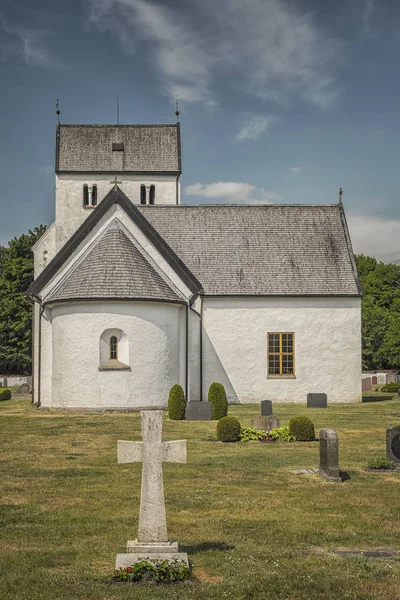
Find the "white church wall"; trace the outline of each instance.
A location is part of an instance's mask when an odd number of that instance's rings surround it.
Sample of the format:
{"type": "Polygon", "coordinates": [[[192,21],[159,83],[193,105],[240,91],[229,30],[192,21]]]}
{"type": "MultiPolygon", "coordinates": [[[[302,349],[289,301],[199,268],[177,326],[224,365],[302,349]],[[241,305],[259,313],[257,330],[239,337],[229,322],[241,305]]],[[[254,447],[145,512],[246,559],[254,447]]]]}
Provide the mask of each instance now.
{"type": "MultiPolygon", "coordinates": [[[[52,317],[50,308],[45,308],[41,318],[41,323],[40,372],[41,375],[40,380],[40,401],[42,406],[48,406],[51,402],[52,392],[53,360],[52,327],[51,318],[52,317]]],[[[61,362],[63,357],[63,356],[62,355],[58,357],[61,362]]]]}
{"type": "Polygon", "coordinates": [[[34,274],[35,280],[44,269],[56,253],[56,231],[55,222],[54,224],[50,225],[32,248],[34,256],[34,274]]]}
{"type": "Polygon", "coordinates": [[[181,326],[185,321],[181,316],[186,307],[154,302],[111,302],[102,302],[62,304],[52,306],[52,354],[53,360],[52,397],[42,401],[42,406],[71,408],[98,409],[118,408],[125,409],[145,407],[166,407],[170,388],[177,382],[185,387],[185,373],[180,373],[180,341],[182,337],[181,326]],[[99,344],[103,333],[109,329],[118,329],[126,335],[129,345],[129,370],[100,370],[99,344]]]}
{"type": "MultiPolygon", "coordinates": [[[[112,182],[116,174],[104,173],[94,174],[56,174],[56,246],[58,251],[85,220],[94,208],[83,207],[83,187],[85,183],[89,186],[97,185],[97,203],[99,204],[112,188],[112,182]]],[[[155,204],[172,205],[177,203],[176,190],[177,192],[176,175],[139,175],[120,173],[117,178],[119,188],[126,194],[133,204],[140,204],[140,186],[143,184],[147,186],[155,185],[155,204]]]]}
{"type": "Polygon", "coordinates": [[[203,398],[207,397],[208,388],[212,381],[219,381],[225,384],[230,403],[257,403],[264,399],[287,403],[306,403],[307,393],[314,392],[327,393],[329,403],[361,402],[361,319],[360,298],[333,298],[256,298],[240,299],[236,298],[218,299],[206,298],[204,302],[203,359],[203,398]],[[267,332],[293,332],[295,336],[295,378],[269,377],[267,369],[267,332]]]}

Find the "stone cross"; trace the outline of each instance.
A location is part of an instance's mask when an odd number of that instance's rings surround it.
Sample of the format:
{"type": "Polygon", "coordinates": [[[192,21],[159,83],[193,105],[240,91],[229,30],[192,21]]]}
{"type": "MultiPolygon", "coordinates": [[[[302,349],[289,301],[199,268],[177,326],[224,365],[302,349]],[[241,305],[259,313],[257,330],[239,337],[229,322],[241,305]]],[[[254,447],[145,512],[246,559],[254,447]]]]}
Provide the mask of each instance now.
{"type": "Polygon", "coordinates": [[[122,183],[122,182],[117,180],[117,176],[116,175],[114,181],[109,182],[112,184],[114,184],[114,188],[116,189],[117,188],[117,184],[122,183]]]}
{"type": "Polygon", "coordinates": [[[123,564],[120,557],[128,557],[132,564],[132,556],[155,555],[178,552],[178,545],[168,541],[164,495],[162,462],[186,463],[186,440],[162,442],[162,433],[163,411],[159,410],[141,411],[142,434],[143,442],[125,441],[118,441],[118,463],[143,462],[140,506],[138,539],[134,541],[129,541],[127,549],[134,554],[118,555],[117,564],[123,564]]]}

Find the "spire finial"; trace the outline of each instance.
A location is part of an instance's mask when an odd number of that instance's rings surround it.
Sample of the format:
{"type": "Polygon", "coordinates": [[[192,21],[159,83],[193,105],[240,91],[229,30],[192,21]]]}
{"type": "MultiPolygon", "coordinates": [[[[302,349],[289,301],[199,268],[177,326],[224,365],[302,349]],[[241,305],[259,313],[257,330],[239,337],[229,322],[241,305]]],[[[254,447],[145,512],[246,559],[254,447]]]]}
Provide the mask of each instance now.
{"type": "Polygon", "coordinates": [[[341,206],[342,204],[342,197],[343,191],[341,187],[340,186],[339,193],[338,197],[339,197],[338,201],[341,206]]]}
{"type": "Polygon", "coordinates": [[[56,106],[56,110],[57,118],[58,123],[60,123],[60,112],[61,112],[59,108],[59,99],[57,98],[56,106]]]}
{"type": "Polygon", "coordinates": [[[179,120],[179,113],[180,115],[179,109],[178,100],[176,100],[176,109],[175,114],[177,118],[177,123],[179,120]]]}
{"type": "Polygon", "coordinates": [[[116,101],[117,117],[117,125],[119,125],[119,97],[117,94],[116,101]]]}

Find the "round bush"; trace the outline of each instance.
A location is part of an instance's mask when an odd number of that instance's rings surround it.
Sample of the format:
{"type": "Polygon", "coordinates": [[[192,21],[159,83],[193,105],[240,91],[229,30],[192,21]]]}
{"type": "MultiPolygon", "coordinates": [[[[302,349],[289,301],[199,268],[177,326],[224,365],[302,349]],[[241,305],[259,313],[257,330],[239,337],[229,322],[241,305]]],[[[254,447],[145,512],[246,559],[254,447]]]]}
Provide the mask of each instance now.
{"type": "Polygon", "coordinates": [[[314,425],[310,418],[303,416],[294,416],[289,422],[289,430],[290,434],[295,436],[298,441],[313,441],[315,438],[315,430],[314,425]]]}
{"type": "Polygon", "coordinates": [[[5,400],[10,400],[11,398],[11,391],[7,388],[0,388],[0,401],[5,400]]]}
{"type": "Polygon", "coordinates": [[[239,420],[235,417],[229,416],[225,416],[218,421],[217,428],[217,436],[220,441],[225,442],[234,442],[239,441],[240,437],[241,427],[239,420]]]}
{"type": "Polygon", "coordinates": [[[228,411],[228,404],[225,389],[221,383],[213,382],[210,386],[208,394],[208,400],[212,406],[211,410],[212,414],[212,419],[218,420],[227,415],[228,411]]]}
{"type": "Polygon", "coordinates": [[[184,420],[185,418],[186,403],[183,388],[179,384],[175,384],[171,389],[169,394],[168,403],[168,411],[169,419],[174,420],[184,420]]]}

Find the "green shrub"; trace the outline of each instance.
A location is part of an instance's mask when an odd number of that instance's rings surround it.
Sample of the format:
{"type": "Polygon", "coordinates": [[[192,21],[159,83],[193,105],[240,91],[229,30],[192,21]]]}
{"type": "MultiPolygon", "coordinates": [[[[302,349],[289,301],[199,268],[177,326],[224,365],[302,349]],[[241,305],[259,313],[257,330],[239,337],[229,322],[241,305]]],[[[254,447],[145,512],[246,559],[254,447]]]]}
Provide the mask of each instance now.
{"type": "Polygon", "coordinates": [[[294,416],[289,422],[289,430],[290,434],[295,436],[297,441],[311,441],[315,439],[315,430],[314,425],[310,418],[305,416],[294,416]]]}
{"type": "Polygon", "coordinates": [[[211,404],[212,418],[218,420],[227,415],[228,411],[228,404],[225,389],[221,383],[213,382],[210,386],[208,394],[208,400],[211,404]]]}
{"type": "Polygon", "coordinates": [[[275,428],[270,430],[268,433],[268,438],[270,438],[280,442],[287,442],[296,441],[296,439],[295,435],[291,434],[288,426],[284,426],[284,427],[275,428]]]}
{"type": "Polygon", "coordinates": [[[240,441],[243,442],[247,442],[251,440],[260,440],[264,438],[265,436],[265,432],[252,427],[242,427],[240,433],[240,441]]]}
{"type": "Polygon", "coordinates": [[[171,420],[184,420],[185,418],[186,403],[183,388],[179,384],[175,384],[171,389],[169,394],[168,403],[168,415],[171,420]]]}
{"type": "Polygon", "coordinates": [[[367,463],[367,467],[370,469],[393,470],[397,467],[393,461],[392,461],[383,456],[384,457],[377,457],[372,459],[367,463]]]}
{"type": "Polygon", "coordinates": [[[220,441],[225,442],[234,442],[239,441],[240,437],[241,428],[239,420],[237,418],[230,416],[225,416],[218,421],[217,428],[217,436],[220,441]]]}
{"type": "Polygon", "coordinates": [[[391,382],[386,384],[385,384],[381,387],[380,391],[382,392],[397,393],[400,388],[400,384],[395,382],[391,382]]]}
{"type": "Polygon", "coordinates": [[[11,393],[10,389],[6,388],[0,388],[0,401],[5,400],[10,400],[11,398],[11,393]]]}
{"type": "Polygon", "coordinates": [[[181,581],[188,577],[190,573],[189,569],[184,561],[176,559],[154,559],[146,558],[126,568],[121,568],[115,571],[113,578],[114,581],[131,582],[136,582],[142,580],[152,580],[159,583],[168,583],[176,581],[181,581]]]}

